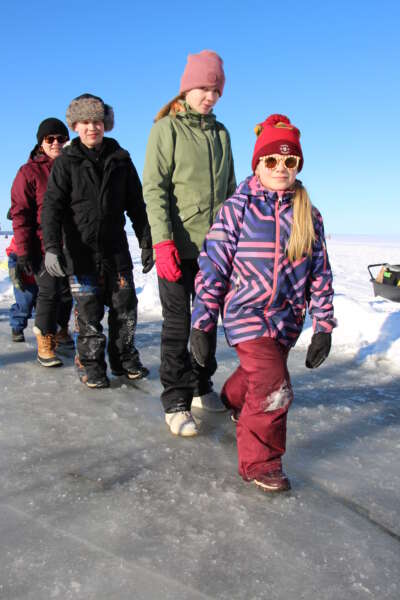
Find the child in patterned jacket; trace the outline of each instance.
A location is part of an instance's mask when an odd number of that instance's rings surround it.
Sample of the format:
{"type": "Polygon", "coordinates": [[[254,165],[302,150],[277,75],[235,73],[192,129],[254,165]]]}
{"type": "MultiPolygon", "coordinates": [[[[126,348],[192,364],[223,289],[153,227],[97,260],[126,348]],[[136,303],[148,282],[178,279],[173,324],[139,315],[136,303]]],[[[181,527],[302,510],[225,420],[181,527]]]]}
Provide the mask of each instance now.
{"type": "Polygon", "coordinates": [[[211,352],[210,335],[217,325],[220,310],[228,343],[235,347],[241,364],[223,386],[221,397],[237,422],[237,440],[239,473],[245,481],[252,481],[265,492],[278,492],[290,490],[290,483],[282,468],[282,456],[285,452],[287,414],[293,395],[287,364],[289,349],[294,346],[302,329],[307,307],[313,323],[313,334],[306,358],[306,367],[316,368],[327,358],[331,345],[331,333],[334,326],[332,275],[326,249],[322,217],[312,204],[305,189],[296,176],[304,164],[299,131],[286,116],[274,114],[256,127],[257,138],[252,161],[253,174],[239,185],[234,195],[223,204],[204,242],[199,259],[200,269],[196,279],[196,295],[192,316],[191,349],[194,359],[201,365],[206,365],[211,352]]]}

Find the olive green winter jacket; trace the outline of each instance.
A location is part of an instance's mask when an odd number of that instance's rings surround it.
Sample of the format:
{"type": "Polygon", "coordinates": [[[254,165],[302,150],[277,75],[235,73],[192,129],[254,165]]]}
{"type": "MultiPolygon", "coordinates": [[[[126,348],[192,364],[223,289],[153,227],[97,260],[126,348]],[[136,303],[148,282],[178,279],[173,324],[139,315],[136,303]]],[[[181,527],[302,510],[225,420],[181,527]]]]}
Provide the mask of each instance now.
{"type": "Polygon", "coordinates": [[[154,244],[167,240],[174,240],[181,258],[197,258],[203,241],[222,203],[235,191],[236,184],[229,132],[218,122],[213,114],[205,115],[192,111],[187,104],[182,103],[186,110],[173,116],[168,115],[155,123],[151,130],[147,147],[143,177],[143,191],[154,244]]]}

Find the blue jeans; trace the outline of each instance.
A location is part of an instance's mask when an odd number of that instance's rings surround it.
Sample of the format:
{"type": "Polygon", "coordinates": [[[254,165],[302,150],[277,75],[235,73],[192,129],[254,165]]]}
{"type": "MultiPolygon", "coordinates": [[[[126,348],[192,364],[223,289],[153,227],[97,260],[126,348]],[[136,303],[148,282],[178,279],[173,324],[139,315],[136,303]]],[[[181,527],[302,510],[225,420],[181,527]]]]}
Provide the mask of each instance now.
{"type": "MultiPolygon", "coordinates": [[[[36,300],[38,292],[36,284],[33,283],[29,284],[25,284],[25,289],[22,291],[14,286],[13,288],[15,303],[9,308],[9,319],[11,328],[18,331],[22,331],[27,327],[28,319],[32,317],[32,312],[36,304],[36,300]]],[[[11,268],[15,267],[17,262],[17,257],[14,253],[10,253],[8,260],[8,267],[11,268]]]]}

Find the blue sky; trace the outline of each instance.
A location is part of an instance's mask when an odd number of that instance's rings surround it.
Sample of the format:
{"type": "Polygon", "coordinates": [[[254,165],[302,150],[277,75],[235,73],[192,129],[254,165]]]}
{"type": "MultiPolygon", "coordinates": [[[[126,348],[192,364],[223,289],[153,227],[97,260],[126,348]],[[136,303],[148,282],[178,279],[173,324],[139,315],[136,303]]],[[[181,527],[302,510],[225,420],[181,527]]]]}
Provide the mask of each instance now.
{"type": "Polygon", "coordinates": [[[315,204],[323,214],[326,232],[333,234],[353,234],[400,235],[399,185],[394,175],[399,174],[400,110],[400,9],[397,1],[329,2],[288,0],[284,2],[207,0],[191,4],[182,2],[88,1],[50,2],[43,0],[39,3],[27,2],[4,3],[2,7],[0,45],[2,88],[0,99],[2,119],[2,136],[0,170],[0,223],[3,229],[10,227],[6,215],[10,202],[10,188],[18,168],[26,161],[34,143],[38,124],[46,117],[55,116],[64,120],[66,108],[72,98],[86,91],[99,95],[115,109],[116,126],[111,134],[129,151],[141,176],[146,144],[152,120],[158,109],[177,93],[187,54],[210,48],[217,51],[224,60],[226,79],[224,94],[214,111],[227,127],[231,134],[238,182],[250,173],[251,157],[255,142],[254,125],[275,112],[287,114],[300,129],[305,163],[301,176],[315,204]]]}

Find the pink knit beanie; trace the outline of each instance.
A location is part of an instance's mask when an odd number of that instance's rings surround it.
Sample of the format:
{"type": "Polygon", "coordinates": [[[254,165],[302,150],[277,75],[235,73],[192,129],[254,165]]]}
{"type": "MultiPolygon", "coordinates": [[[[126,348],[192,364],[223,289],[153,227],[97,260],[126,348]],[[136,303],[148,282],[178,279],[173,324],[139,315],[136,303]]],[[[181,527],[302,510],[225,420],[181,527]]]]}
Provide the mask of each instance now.
{"type": "Polygon", "coordinates": [[[222,95],[225,83],[225,77],[222,60],[217,53],[209,50],[204,50],[197,54],[189,54],[184,72],[181,79],[179,94],[195,88],[210,87],[216,87],[221,97],[222,95]]]}

